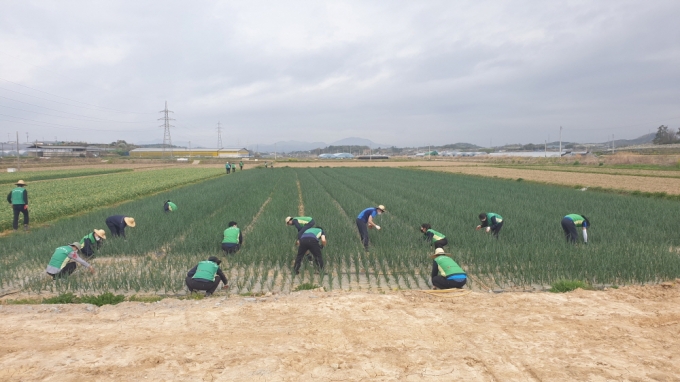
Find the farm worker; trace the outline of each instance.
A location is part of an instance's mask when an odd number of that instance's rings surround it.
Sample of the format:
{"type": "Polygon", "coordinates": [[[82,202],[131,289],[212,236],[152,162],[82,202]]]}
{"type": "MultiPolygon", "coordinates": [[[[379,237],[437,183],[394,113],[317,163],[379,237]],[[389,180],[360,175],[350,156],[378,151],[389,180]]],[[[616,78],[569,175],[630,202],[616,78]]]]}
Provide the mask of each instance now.
{"type": "Polygon", "coordinates": [[[164,204],[164,208],[163,206],[164,212],[172,212],[177,211],[177,207],[175,203],[174,203],[169,200],[167,200],[164,204]]]}
{"type": "Polygon", "coordinates": [[[485,232],[491,232],[497,240],[498,239],[498,235],[503,225],[503,219],[500,215],[493,213],[479,213],[479,219],[482,223],[475,228],[478,230],[485,227],[485,232]]]}
{"type": "Polygon", "coordinates": [[[243,169],[243,163],[241,160],[239,163],[239,167],[242,172],[243,169]]]}
{"type": "Polygon", "coordinates": [[[18,228],[19,213],[22,213],[23,215],[24,230],[28,230],[29,219],[28,206],[28,196],[27,191],[24,187],[27,185],[23,180],[19,180],[16,184],[17,187],[12,190],[8,195],[7,198],[8,203],[12,204],[13,212],[13,228],[15,232],[18,228]]]}
{"type": "Polygon", "coordinates": [[[567,241],[574,243],[578,240],[578,235],[576,227],[582,227],[582,231],[584,243],[587,244],[587,229],[590,225],[589,220],[584,215],[574,214],[568,214],[562,219],[561,224],[567,241]]]}
{"type": "Polygon", "coordinates": [[[366,250],[368,250],[369,240],[368,229],[376,228],[378,231],[382,228],[374,223],[373,219],[376,215],[381,214],[385,212],[385,208],[382,204],[377,207],[372,207],[364,209],[357,217],[356,222],[362,242],[366,250]]]}
{"type": "Polygon", "coordinates": [[[265,168],[268,168],[268,164],[269,163],[265,162],[265,168]]]}
{"type": "Polygon", "coordinates": [[[55,279],[58,277],[66,277],[73,273],[77,267],[77,263],[79,263],[87,268],[91,273],[95,273],[95,269],[87,262],[78,256],[77,251],[81,248],[80,243],[76,242],[69,245],[58,247],[52,256],[45,272],[55,279]]]}
{"type": "Polygon", "coordinates": [[[94,248],[92,247],[96,244],[96,249],[98,250],[102,243],[102,241],[106,239],[105,231],[100,229],[95,229],[87,235],[81,239],[80,244],[81,248],[81,252],[86,259],[94,255],[94,248]]]}
{"type": "Polygon", "coordinates": [[[302,233],[298,242],[299,246],[297,255],[294,264],[294,273],[299,275],[299,267],[300,269],[302,259],[308,250],[313,255],[315,264],[319,269],[323,269],[324,265],[321,250],[327,243],[324,230],[320,227],[314,227],[306,230],[302,233]]]}
{"type": "Polygon", "coordinates": [[[285,223],[288,225],[294,225],[298,232],[298,239],[307,229],[312,228],[315,224],[315,220],[311,217],[291,217],[289,216],[285,218],[285,223]]]}
{"type": "Polygon", "coordinates": [[[424,240],[430,240],[432,244],[435,248],[442,248],[449,243],[448,242],[445,235],[432,229],[429,223],[422,224],[420,229],[424,236],[424,240]]]}
{"type": "Polygon", "coordinates": [[[442,289],[461,288],[466,284],[467,278],[466,274],[463,270],[453,259],[450,254],[444,252],[444,248],[435,248],[435,254],[430,256],[434,261],[432,269],[431,278],[433,289],[442,289]]]}
{"type": "Polygon", "coordinates": [[[125,215],[115,215],[107,218],[106,220],[106,224],[111,232],[111,236],[114,237],[120,236],[125,237],[125,226],[135,227],[136,225],[134,218],[123,216],[125,215]]]}
{"type": "Polygon", "coordinates": [[[232,254],[238,251],[243,241],[242,234],[235,221],[230,221],[228,227],[224,232],[222,244],[222,250],[228,254],[232,254]]]}
{"type": "Polygon", "coordinates": [[[223,289],[228,288],[228,282],[226,277],[223,272],[219,267],[221,260],[211,255],[208,260],[199,262],[197,266],[193,267],[187,274],[185,281],[189,291],[193,293],[196,290],[201,290],[206,291],[205,297],[212,295],[219,285],[220,281],[224,282],[223,289]]]}

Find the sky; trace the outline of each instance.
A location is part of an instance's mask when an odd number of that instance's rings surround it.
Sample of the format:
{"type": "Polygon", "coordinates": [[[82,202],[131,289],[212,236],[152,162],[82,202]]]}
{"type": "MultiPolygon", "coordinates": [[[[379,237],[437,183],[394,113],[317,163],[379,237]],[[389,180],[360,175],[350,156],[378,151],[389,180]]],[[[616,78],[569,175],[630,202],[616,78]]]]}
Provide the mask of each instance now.
{"type": "Polygon", "coordinates": [[[654,131],[661,125],[680,128],[680,4],[678,0],[526,1],[249,1],[227,2],[201,1],[47,1],[3,0],[0,16],[0,140],[40,141],[63,140],[109,143],[120,139],[139,144],[162,142],[164,131],[162,118],[166,100],[173,119],[170,131],[173,144],[216,147],[220,122],[223,147],[244,147],[290,140],[328,143],[349,137],[361,137],[387,145],[420,146],[467,142],[482,146],[557,141],[562,126],[562,140],[582,143],[634,138],[654,131]]]}

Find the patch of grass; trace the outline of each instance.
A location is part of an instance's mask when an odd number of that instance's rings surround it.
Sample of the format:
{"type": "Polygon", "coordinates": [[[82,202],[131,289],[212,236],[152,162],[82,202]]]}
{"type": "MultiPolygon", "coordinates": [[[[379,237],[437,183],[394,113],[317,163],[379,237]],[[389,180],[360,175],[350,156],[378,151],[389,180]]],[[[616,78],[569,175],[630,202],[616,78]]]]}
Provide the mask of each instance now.
{"type": "Polygon", "coordinates": [[[310,290],[319,288],[321,286],[311,283],[303,283],[299,285],[293,290],[297,291],[310,290]]]}
{"type": "Polygon", "coordinates": [[[517,178],[516,181],[519,182],[523,181],[525,179],[521,178],[517,178]]]}
{"type": "Polygon", "coordinates": [[[121,295],[115,295],[110,292],[106,292],[99,295],[88,295],[82,296],[79,300],[80,303],[87,303],[92,304],[97,306],[110,305],[114,305],[119,303],[125,301],[125,296],[121,295]]]}
{"type": "Polygon", "coordinates": [[[73,294],[69,292],[70,293],[64,293],[54,297],[43,299],[42,302],[44,304],[69,304],[76,303],[78,302],[78,298],[73,294]]]}
{"type": "Polygon", "coordinates": [[[128,301],[135,302],[144,302],[148,303],[157,302],[163,299],[161,296],[141,296],[133,295],[128,298],[128,301]]]}
{"type": "Polygon", "coordinates": [[[43,301],[40,299],[31,299],[30,298],[26,299],[6,300],[1,303],[8,305],[16,305],[35,304],[39,304],[43,301]]]}
{"type": "Polygon", "coordinates": [[[560,280],[553,283],[549,292],[556,293],[562,293],[569,292],[575,290],[579,288],[587,290],[592,289],[590,285],[582,281],[578,280],[560,280]]]}
{"type": "Polygon", "coordinates": [[[576,166],[580,165],[580,162],[578,161],[576,161],[572,163],[574,164],[572,165],[576,166]]]}

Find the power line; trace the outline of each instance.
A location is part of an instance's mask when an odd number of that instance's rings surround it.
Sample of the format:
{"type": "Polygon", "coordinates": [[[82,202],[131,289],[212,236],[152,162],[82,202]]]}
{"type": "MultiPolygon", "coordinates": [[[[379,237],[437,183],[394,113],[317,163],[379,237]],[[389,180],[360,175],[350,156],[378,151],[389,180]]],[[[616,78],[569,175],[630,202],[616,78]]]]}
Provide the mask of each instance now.
{"type": "Polygon", "coordinates": [[[2,119],[4,120],[0,120],[0,121],[12,123],[16,123],[41,127],[62,128],[75,130],[94,131],[99,131],[104,132],[102,131],[119,132],[129,132],[138,131],[138,129],[130,130],[124,130],[102,129],[97,129],[83,128],[71,126],[54,124],[45,122],[36,121],[18,117],[8,116],[1,114],[0,115],[11,118],[17,118],[27,120],[35,123],[32,123],[2,119]],[[56,125],[54,126],[44,126],[46,125],[56,125]]]}
{"type": "Polygon", "coordinates": [[[103,107],[97,105],[91,104],[85,102],[79,101],[65,97],[54,94],[37,89],[24,85],[2,78],[0,80],[1,80],[20,86],[42,93],[50,95],[56,97],[79,103],[104,109],[109,110],[127,113],[140,114],[154,114],[150,112],[135,112],[125,111],[114,109],[103,107]]]}
{"type": "Polygon", "coordinates": [[[221,129],[220,122],[218,121],[217,129],[218,133],[218,137],[217,148],[219,149],[223,148],[222,144],[221,129]]]}
{"type": "MultiPolygon", "coordinates": [[[[62,118],[92,122],[102,122],[125,123],[145,123],[147,124],[151,122],[145,121],[136,122],[124,121],[118,121],[98,118],[81,115],[78,115],[91,119],[74,118],[72,117],[62,116],[34,111],[17,108],[4,105],[0,105],[0,107],[3,107],[17,110],[27,112],[27,113],[38,114],[55,117],[62,118]]],[[[73,114],[76,115],[78,114],[73,114]]]]}

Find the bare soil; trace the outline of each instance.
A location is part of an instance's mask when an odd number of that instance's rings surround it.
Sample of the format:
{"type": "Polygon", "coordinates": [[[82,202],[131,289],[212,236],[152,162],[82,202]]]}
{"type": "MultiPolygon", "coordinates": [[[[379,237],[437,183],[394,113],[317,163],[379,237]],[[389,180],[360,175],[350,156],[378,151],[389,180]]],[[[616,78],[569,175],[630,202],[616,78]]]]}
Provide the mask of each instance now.
{"type": "Polygon", "coordinates": [[[433,380],[528,381],[680,381],[680,285],[663,286],[629,287],[605,291],[577,291],[565,294],[535,293],[471,293],[453,298],[433,296],[417,291],[376,294],[353,292],[323,292],[309,291],[263,297],[212,297],[200,301],[168,299],[155,303],[126,302],[115,306],[69,305],[1,305],[0,380],[119,381],[127,380],[284,381],[433,380]]]}
{"type": "Polygon", "coordinates": [[[575,185],[580,185],[584,187],[598,187],[631,191],[654,192],[665,192],[669,194],[680,194],[680,178],[622,175],[597,174],[580,172],[550,171],[543,171],[482,166],[474,167],[469,166],[465,167],[426,167],[422,169],[456,173],[515,179],[521,178],[525,180],[570,186],[575,185]]]}

